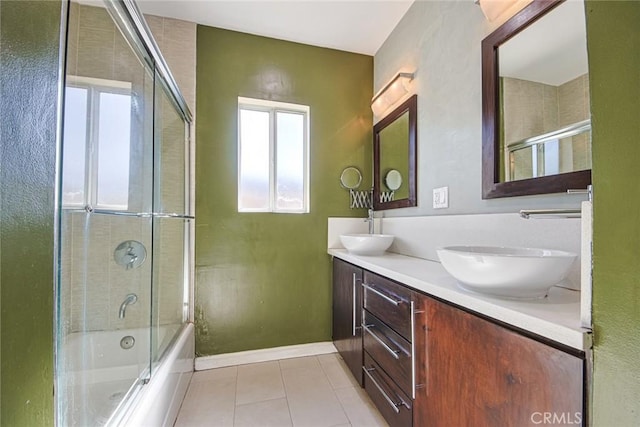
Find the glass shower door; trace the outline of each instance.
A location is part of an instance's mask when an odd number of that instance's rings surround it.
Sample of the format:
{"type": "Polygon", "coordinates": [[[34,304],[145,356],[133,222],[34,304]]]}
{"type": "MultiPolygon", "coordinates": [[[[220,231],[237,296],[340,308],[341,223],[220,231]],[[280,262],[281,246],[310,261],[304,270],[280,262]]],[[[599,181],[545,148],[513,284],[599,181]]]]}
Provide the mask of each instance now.
{"type": "Polygon", "coordinates": [[[173,101],[159,76],[156,76],[154,153],[155,160],[154,175],[154,262],[152,286],[153,301],[152,310],[152,365],[160,360],[164,351],[168,348],[180,329],[188,321],[188,269],[189,265],[188,252],[189,221],[188,202],[188,138],[189,126],[173,101]]]}
{"type": "Polygon", "coordinates": [[[153,271],[153,156],[154,72],[146,59],[120,31],[105,8],[71,2],[70,6],[62,156],[62,175],[60,209],[60,255],[58,297],[57,381],[56,385],[58,424],[68,426],[102,425],[108,422],[117,409],[149,379],[151,346],[149,334],[151,318],[151,283],[153,271]]]}
{"type": "Polygon", "coordinates": [[[57,426],[82,426],[117,425],[126,418],[134,398],[154,376],[157,365],[189,318],[190,240],[193,218],[189,212],[189,162],[188,142],[190,114],[164,61],[157,51],[133,2],[105,1],[106,9],[95,4],[70,2],[67,47],[63,139],[61,151],[61,181],[59,207],[59,238],[56,328],[56,400],[57,426]]]}

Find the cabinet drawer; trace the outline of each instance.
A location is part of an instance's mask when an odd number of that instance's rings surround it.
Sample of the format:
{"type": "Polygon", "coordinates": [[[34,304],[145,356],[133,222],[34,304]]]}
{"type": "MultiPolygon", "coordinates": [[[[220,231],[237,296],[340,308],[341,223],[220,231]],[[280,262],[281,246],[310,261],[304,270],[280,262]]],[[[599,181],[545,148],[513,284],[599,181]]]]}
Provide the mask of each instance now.
{"type": "Polygon", "coordinates": [[[409,289],[390,280],[369,272],[365,272],[363,285],[364,293],[364,307],[392,328],[406,339],[411,341],[411,305],[412,293],[409,289]]]}
{"type": "Polygon", "coordinates": [[[377,363],[397,384],[404,392],[410,396],[412,395],[412,366],[413,362],[412,358],[411,343],[395,332],[374,315],[365,310],[363,312],[363,342],[364,348],[377,363]]]}
{"type": "Polygon", "coordinates": [[[391,427],[405,427],[412,426],[413,412],[411,399],[409,399],[371,357],[365,350],[364,368],[364,387],[370,397],[380,412],[391,427]]]}

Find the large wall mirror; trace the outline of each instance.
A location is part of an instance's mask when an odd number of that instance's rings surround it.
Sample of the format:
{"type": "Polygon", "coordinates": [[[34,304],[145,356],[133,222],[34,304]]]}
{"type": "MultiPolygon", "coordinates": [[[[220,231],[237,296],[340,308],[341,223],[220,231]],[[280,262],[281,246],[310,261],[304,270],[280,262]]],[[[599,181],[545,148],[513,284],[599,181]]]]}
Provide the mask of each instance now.
{"type": "Polygon", "coordinates": [[[535,0],[482,41],[483,120],[483,199],[492,198],[564,192],[569,189],[586,188],[591,182],[591,134],[588,71],[584,3],[580,1],[546,0],[535,0]]]}
{"type": "Polygon", "coordinates": [[[415,206],[417,205],[416,184],[417,108],[417,95],[413,95],[374,126],[374,179],[373,208],[377,210],[415,206]]]}

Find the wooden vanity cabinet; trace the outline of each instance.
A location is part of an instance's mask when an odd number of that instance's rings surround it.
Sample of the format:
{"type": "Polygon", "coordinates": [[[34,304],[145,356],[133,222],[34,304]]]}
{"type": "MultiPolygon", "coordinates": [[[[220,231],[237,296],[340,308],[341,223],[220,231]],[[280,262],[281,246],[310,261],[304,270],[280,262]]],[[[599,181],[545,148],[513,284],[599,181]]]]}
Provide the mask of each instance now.
{"type": "Polygon", "coordinates": [[[542,425],[586,425],[584,417],[584,353],[570,349],[561,350],[556,344],[533,338],[496,322],[441,301],[381,276],[334,258],[334,290],[333,337],[335,345],[357,380],[365,389],[391,427],[469,426],[480,427],[514,427],[542,425]]]}
{"type": "Polygon", "coordinates": [[[332,333],[334,345],[360,385],[363,386],[363,357],[361,323],[362,295],[362,286],[363,270],[360,268],[334,257],[333,264],[333,322],[332,333]]]}
{"type": "Polygon", "coordinates": [[[539,425],[547,419],[546,425],[583,425],[584,359],[555,348],[455,307],[429,298],[427,305],[427,343],[424,349],[428,373],[426,387],[420,390],[414,406],[414,425],[419,426],[528,426],[539,425]]]}

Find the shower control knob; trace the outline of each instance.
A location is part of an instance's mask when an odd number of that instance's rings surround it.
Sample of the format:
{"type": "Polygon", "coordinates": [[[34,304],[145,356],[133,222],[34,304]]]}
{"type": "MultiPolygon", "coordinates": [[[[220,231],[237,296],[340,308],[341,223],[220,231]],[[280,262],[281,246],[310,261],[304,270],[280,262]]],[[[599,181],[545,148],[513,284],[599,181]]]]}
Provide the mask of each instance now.
{"type": "Polygon", "coordinates": [[[121,243],[117,246],[114,252],[114,259],[117,264],[124,267],[127,270],[133,269],[139,267],[145,261],[147,253],[144,245],[140,242],[133,240],[129,240],[121,243]]]}

